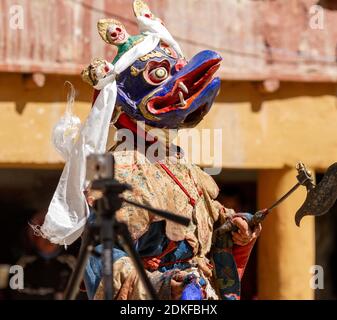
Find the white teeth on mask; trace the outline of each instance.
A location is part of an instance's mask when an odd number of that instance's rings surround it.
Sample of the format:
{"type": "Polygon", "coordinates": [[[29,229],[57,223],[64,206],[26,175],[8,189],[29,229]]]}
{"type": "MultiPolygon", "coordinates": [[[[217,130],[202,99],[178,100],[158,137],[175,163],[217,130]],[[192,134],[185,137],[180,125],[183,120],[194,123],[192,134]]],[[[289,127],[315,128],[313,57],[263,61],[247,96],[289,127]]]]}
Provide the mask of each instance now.
{"type": "Polygon", "coordinates": [[[180,105],[183,107],[187,106],[186,105],[186,100],[185,102],[183,94],[180,90],[178,94],[179,95],[180,101],[180,105]]]}
{"type": "Polygon", "coordinates": [[[185,84],[183,82],[179,82],[179,85],[178,85],[182,90],[183,91],[187,94],[189,93],[189,91],[185,84]]]}

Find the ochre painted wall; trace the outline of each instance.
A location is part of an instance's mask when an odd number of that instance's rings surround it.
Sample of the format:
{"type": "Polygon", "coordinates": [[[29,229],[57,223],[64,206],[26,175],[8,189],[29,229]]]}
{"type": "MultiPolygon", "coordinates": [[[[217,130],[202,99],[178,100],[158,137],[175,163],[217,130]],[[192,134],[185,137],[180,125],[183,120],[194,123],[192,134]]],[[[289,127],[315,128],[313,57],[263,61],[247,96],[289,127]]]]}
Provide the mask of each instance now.
{"type": "Polygon", "coordinates": [[[314,83],[281,83],[280,90],[272,94],[263,94],[258,91],[256,84],[247,82],[226,82],[222,84],[220,94],[215,105],[200,126],[200,128],[223,128],[222,165],[227,168],[250,168],[259,169],[282,168],[286,166],[294,167],[297,161],[301,161],[316,169],[324,169],[337,160],[337,88],[336,84],[314,83]]]}
{"type": "MultiPolygon", "coordinates": [[[[211,111],[198,128],[222,128],[221,166],[227,168],[247,168],[262,169],[293,167],[299,159],[315,169],[324,169],[337,158],[337,85],[331,84],[281,83],[280,91],[268,95],[260,93],[256,84],[249,82],[224,82],[216,102],[211,111]]],[[[63,83],[68,79],[74,84],[78,94],[76,98],[75,111],[82,120],[86,117],[91,105],[92,90],[77,77],[49,75],[43,88],[29,89],[25,86],[22,76],[17,74],[0,74],[0,166],[62,166],[61,159],[53,149],[50,137],[53,126],[65,111],[67,90],[63,83]]],[[[199,164],[204,164],[201,159],[199,164]]]]}
{"type": "MultiPolygon", "coordinates": [[[[313,275],[309,269],[315,265],[315,222],[314,217],[303,217],[300,228],[296,226],[294,218],[295,214],[305,199],[306,193],[305,188],[301,187],[295,192],[288,199],[270,213],[263,223],[263,230],[259,239],[258,254],[258,295],[259,299],[277,300],[282,299],[314,299],[314,291],[310,285],[310,281],[313,275]]],[[[294,169],[283,169],[281,170],[260,170],[258,177],[258,208],[264,208],[268,207],[292,188],[296,182],[297,171],[294,169]]]]}

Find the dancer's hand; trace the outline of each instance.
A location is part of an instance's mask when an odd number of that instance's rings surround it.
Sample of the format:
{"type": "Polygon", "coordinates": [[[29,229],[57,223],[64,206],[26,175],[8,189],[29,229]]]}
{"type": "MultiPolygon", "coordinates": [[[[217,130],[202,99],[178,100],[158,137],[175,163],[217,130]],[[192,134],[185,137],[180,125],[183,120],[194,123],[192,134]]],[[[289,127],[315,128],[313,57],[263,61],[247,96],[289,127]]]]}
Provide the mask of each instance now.
{"type": "Polygon", "coordinates": [[[258,225],[252,230],[249,226],[246,220],[240,217],[234,217],[232,221],[238,228],[238,232],[232,232],[232,238],[234,243],[241,246],[244,246],[255,240],[259,235],[262,229],[262,228],[261,224],[258,225]]]}

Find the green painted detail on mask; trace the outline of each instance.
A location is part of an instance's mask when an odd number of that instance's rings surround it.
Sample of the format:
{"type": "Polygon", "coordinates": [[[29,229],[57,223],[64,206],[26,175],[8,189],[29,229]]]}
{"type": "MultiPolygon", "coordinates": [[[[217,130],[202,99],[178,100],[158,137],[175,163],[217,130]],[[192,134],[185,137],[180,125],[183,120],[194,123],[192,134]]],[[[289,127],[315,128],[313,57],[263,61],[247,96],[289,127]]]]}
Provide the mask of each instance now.
{"type": "Polygon", "coordinates": [[[118,46],[118,50],[117,54],[112,63],[115,64],[121,57],[121,56],[137,44],[144,39],[144,36],[142,35],[137,35],[135,36],[130,36],[127,41],[123,44],[118,46]]]}

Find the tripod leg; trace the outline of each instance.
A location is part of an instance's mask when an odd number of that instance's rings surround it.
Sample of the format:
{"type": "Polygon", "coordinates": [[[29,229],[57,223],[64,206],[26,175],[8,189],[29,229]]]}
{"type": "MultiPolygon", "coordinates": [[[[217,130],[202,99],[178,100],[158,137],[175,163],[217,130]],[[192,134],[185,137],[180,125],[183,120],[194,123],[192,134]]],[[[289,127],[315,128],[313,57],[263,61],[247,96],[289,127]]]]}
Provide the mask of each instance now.
{"type": "Polygon", "coordinates": [[[85,270],[89,257],[92,252],[94,248],[94,243],[92,227],[87,225],[86,230],[83,235],[81,247],[78,259],[74,270],[68,283],[65,293],[64,300],[75,300],[79,290],[80,285],[84,275],[85,270]]]}
{"type": "Polygon", "coordinates": [[[113,224],[111,218],[103,218],[101,228],[101,238],[103,246],[102,258],[103,268],[103,276],[104,300],[113,300],[113,271],[111,253],[113,249],[113,224]]]}
{"type": "Polygon", "coordinates": [[[149,279],[143,266],[143,264],[138,254],[135,250],[133,244],[133,242],[130,236],[129,231],[126,225],[123,223],[116,222],[116,233],[120,235],[121,236],[124,243],[123,244],[127,248],[125,248],[127,252],[131,258],[134,264],[134,265],[140,276],[140,278],[147,292],[151,299],[152,300],[158,300],[158,295],[149,279]]]}

